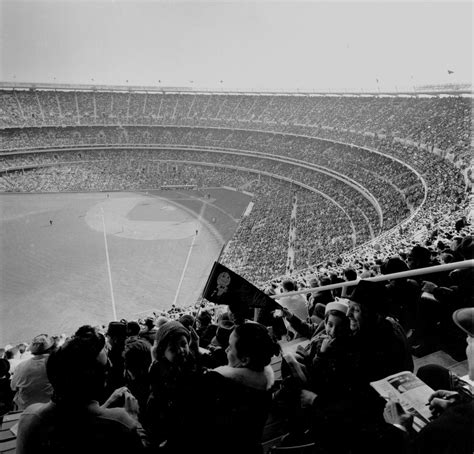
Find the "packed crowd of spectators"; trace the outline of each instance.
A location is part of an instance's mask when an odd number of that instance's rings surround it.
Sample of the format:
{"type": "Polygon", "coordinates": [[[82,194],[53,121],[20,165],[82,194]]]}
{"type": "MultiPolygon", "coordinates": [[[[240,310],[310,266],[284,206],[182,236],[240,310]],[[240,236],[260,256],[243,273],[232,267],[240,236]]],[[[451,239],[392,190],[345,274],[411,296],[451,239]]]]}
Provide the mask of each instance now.
{"type": "MultiPolygon", "coordinates": [[[[466,147],[470,139],[468,100],[460,97],[411,97],[269,96],[118,93],[104,91],[1,91],[0,131],[1,149],[11,152],[23,148],[37,150],[54,146],[61,147],[131,145],[202,148],[234,151],[226,153],[163,150],[91,151],[10,154],[0,157],[2,169],[23,168],[1,176],[0,184],[3,191],[135,190],[169,184],[191,184],[199,186],[229,184],[228,179],[236,179],[234,187],[251,186],[263,203],[258,202],[251,216],[243,222],[227,252],[230,264],[247,277],[262,282],[281,272],[288,218],[281,218],[279,198],[289,200],[289,193],[282,195],[279,189],[272,191],[277,197],[265,197],[272,192],[261,188],[276,183],[269,178],[267,185],[255,185],[256,174],[245,171],[234,172],[222,167],[207,168],[178,163],[184,161],[209,163],[278,174],[328,195],[334,202],[299,188],[302,198],[297,221],[294,267],[297,271],[323,262],[330,257],[345,254],[391,229],[390,237],[385,236],[385,244],[396,244],[401,235],[413,236],[427,223],[438,224],[440,215],[455,214],[465,200],[466,176],[470,177],[466,147]],[[249,231],[270,228],[281,232],[272,236],[272,248],[264,236],[256,243],[249,241],[249,231]],[[281,250],[268,266],[261,255],[251,251],[257,244],[260,250],[281,250]],[[406,224],[394,230],[424,203],[420,212],[406,224]],[[314,219],[314,212],[325,213],[324,219],[314,219]],[[274,219],[264,215],[266,211],[273,213],[274,219]],[[174,125],[148,127],[139,125],[174,125]]],[[[373,251],[372,243],[365,247],[373,251]]]]}
{"type": "MultiPolygon", "coordinates": [[[[382,154],[372,152],[360,147],[290,135],[244,131],[192,128],[116,128],[81,127],[77,128],[24,128],[18,136],[10,130],[3,138],[3,147],[29,147],[128,144],[156,144],[169,147],[202,147],[216,149],[221,152],[187,150],[119,151],[110,150],[43,153],[25,153],[4,155],[1,159],[2,169],[23,168],[23,170],[4,174],[1,180],[3,191],[41,191],[128,190],[147,189],[165,184],[180,184],[215,185],[222,184],[221,172],[199,168],[169,174],[170,165],[157,164],[156,160],[204,162],[274,173],[307,185],[331,197],[338,206],[329,208],[331,216],[321,222],[323,229],[315,222],[304,221],[310,213],[307,209],[298,216],[301,229],[298,235],[305,233],[304,242],[314,245],[309,248],[299,248],[294,264],[299,269],[318,263],[337,252],[338,241],[334,241],[330,226],[334,226],[343,213],[350,218],[349,226],[346,221],[343,226],[352,228],[352,241],[348,241],[348,235],[340,239],[340,254],[348,247],[358,246],[397,225],[419,206],[425,193],[421,180],[410,168],[382,154]],[[27,166],[61,163],[75,161],[75,166],[64,165],[27,170],[27,166]],[[378,211],[365,196],[367,190],[380,205],[383,222],[381,226],[378,211]],[[359,192],[341,180],[334,178],[335,172],[363,189],[359,192]],[[324,244],[323,251],[318,251],[318,241],[324,244]],[[322,252],[319,258],[310,250],[322,252]],[[321,239],[321,230],[328,235],[321,239]],[[326,173],[314,173],[322,168],[326,173]],[[202,179],[198,174],[206,174],[202,179]]],[[[386,150],[418,171],[427,183],[428,191],[425,206],[418,218],[423,220],[437,209],[452,209],[456,201],[463,197],[463,185],[457,170],[444,160],[416,147],[381,139],[374,147],[374,138],[352,134],[357,139],[365,139],[358,145],[386,150]]],[[[244,274],[255,277],[255,273],[267,268],[257,254],[241,254],[238,261],[231,264],[244,274]]],[[[274,259],[274,275],[280,273],[280,260],[274,259]]],[[[259,281],[271,278],[272,272],[258,276],[259,281]]],[[[341,137],[349,142],[356,142],[353,137],[341,137]]],[[[241,250],[248,250],[248,244],[241,244],[241,250]]],[[[247,178],[254,179],[254,174],[247,174],[247,178]]],[[[232,247],[240,248],[234,241],[232,247]]],[[[253,218],[259,213],[258,206],[253,218]]],[[[324,202],[319,202],[322,211],[324,202]]]]}
{"type": "Polygon", "coordinates": [[[460,156],[469,148],[471,135],[470,120],[470,99],[457,96],[433,97],[323,96],[262,96],[250,95],[129,93],[94,91],[89,92],[73,91],[42,91],[2,90],[1,95],[0,126],[13,127],[58,125],[150,125],[173,124],[183,126],[221,126],[246,129],[265,129],[289,132],[293,125],[338,127],[342,129],[381,134],[408,139],[416,143],[448,151],[460,156]]]}
{"type": "Polygon", "coordinates": [[[471,387],[452,372],[434,363],[418,368],[416,375],[435,390],[428,403],[434,417],[419,432],[414,430],[412,417],[393,400],[380,397],[369,384],[394,373],[414,370],[414,359],[441,347],[461,362],[467,355],[470,379],[474,378],[473,346],[466,348],[466,333],[469,344],[474,339],[472,279],[473,267],[375,283],[366,279],[374,275],[425,268],[440,262],[460,262],[474,258],[474,244],[470,226],[465,219],[455,223],[456,236],[448,243],[423,241],[396,255],[384,256],[377,267],[345,268],[340,276],[333,270],[322,270],[306,284],[314,289],[331,282],[355,281],[353,287],[316,291],[307,297],[284,294],[299,287],[288,278],[265,289],[268,295],[280,293],[279,307],[268,305],[255,312],[243,301],[226,307],[201,300],[188,309],[172,306],[166,311],[156,312],[143,319],[114,321],[101,326],[82,325],[76,332],[54,336],[39,333],[31,342],[5,346],[0,351],[0,416],[11,411],[22,411],[17,432],[17,453],[22,454],[53,449],[57,452],[116,452],[236,452],[261,453],[264,427],[269,417],[283,419],[286,435],[279,440],[284,447],[313,442],[322,453],[336,454],[375,452],[468,454],[473,451],[472,422],[474,411],[471,387]],[[285,349],[287,340],[294,337],[305,343],[292,355],[285,349]],[[271,359],[282,355],[281,376],[276,379],[271,359]]]}

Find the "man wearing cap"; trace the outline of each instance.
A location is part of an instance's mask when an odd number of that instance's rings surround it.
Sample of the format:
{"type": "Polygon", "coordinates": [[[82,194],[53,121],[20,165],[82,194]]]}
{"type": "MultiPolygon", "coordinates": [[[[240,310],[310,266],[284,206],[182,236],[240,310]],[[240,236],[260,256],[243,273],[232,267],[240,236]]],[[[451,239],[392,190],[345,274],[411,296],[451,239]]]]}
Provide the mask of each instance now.
{"type": "Polygon", "coordinates": [[[23,410],[31,404],[39,402],[48,402],[52,394],[52,387],[48,379],[46,372],[46,362],[55,345],[54,340],[49,336],[45,334],[41,334],[34,338],[30,346],[30,350],[33,357],[20,363],[17,367],[11,379],[11,390],[17,391],[14,400],[15,405],[17,410],[23,410]]]}
{"type": "Polygon", "coordinates": [[[361,280],[354,290],[349,299],[349,306],[347,314],[350,321],[350,327],[360,355],[361,367],[361,372],[366,375],[367,382],[383,378],[388,375],[406,370],[413,371],[414,367],[413,361],[406,336],[400,325],[393,319],[386,317],[387,299],[386,289],[384,284],[365,280],[361,280]]]}

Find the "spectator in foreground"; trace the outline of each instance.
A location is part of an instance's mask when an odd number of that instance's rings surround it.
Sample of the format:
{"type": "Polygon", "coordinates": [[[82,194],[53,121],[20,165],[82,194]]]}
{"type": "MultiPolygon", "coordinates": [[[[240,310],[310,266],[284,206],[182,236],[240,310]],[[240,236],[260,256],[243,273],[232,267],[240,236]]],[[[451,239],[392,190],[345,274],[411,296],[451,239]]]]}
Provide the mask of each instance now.
{"type": "Polygon", "coordinates": [[[106,339],[91,326],[82,326],[77,333],[55,352],[51,355],[47,363],[47,373],[54,390],[52,400],[47,403],[33,405],[27,408],[20,418],[18,429],[17,454],[43,453],[98,454],[110,453],[112,454],[141,452],[146,445],[146,436],[138,421],[138,402],[126,388],[120,388],[113,393],[104,405],[99,406],[98,400],[104,393],[107,361],[106,339]]]}
{"type": "Polygon", "coordinates": [[[124,351],[124,368],[125,384],[130,391],[137,400],[139,405],[139,417],[141,422],[144,418],[149,392],[149,377],[148,372],[152,361],[151,348],[150,344],[145,339],[136,339],[129,341],[130,337],[126,343],[124,351]]]}
{"type": "Polygon", "coordinates": [[[265,327],[255,322],[246,322],[236,327],[230,336],[227,352],[228,364],[207,372],[203,376],[196,394],[200,400],[196,406],[201,409],[198,427],[200,434],[208,433],[207,437],[202,435],[197,439],[194,452],[238,454],[242,453],[255,454],[262,452],[260,442],[264,426],[270,409],[271,399],[271,389],[274,382],[273,371],[270,365],[271,357],[279,353],[278,345],[274,343],[265,327]]]}
{"type": "Polygon", "coordinates": [[[151,393],[147,403],[146,418],[146,425],[153,443],[157,450],[160,446],[170,452],[186,452],[183,448],[183,444],[189,443],[188,437],[183,437],[182,429],[186,426],[187,412],[192,410],[189,403],[193,401],[195,390],[195,382],[198,375],[195,356],[198,345],[190,346],[191,340],[191,334],[179,321],[169,321],[160,327],[156,334],[156,338],[152,351],[154,360],[150,368],[149,376],[151,393]]]}
{"type": "Polygon", "coordinates": [[[30,350],[33,357],[18,364],[14,373],[11,379],[11,389],[16,392],[14,399],[16,410],[23,410],[30,405],[34,403],[43,403],[49,401],[53,390],[46,373],[46,362],[50,353],[54,350],[55,346],[54,340],[49,336],[45,334],[41,334],[34,338],[30,346],[30,350]]]}
{"type": "Polygon", "coordinates": [[[413,362],[404,331],[397,322],[385,316],[385,286],[380,283],[362,280],[357,285],[349,298],[347,315],[349,319],[352,335],[346,351],[340,353],[347,355],[347,363],[343,369],[342,376],[332,378],[346,384],[338,393],[325,393],[317,394],[309,390],[302,390],[301,395],[301,407],[312,409],[313,436],[328,453],[357,452],[369,451],[368,446],[377,432],[379,425],[383,425],[381,414],[384,402],[370,386],[370,382],[404,370],[413,370],[413,362]],[[341,430],[345,437],[340,437],[341,430]]]}
{"type": "MultiPolygon", "coordinates": [[[[403,447],[399,452],[404,453],[431,454],[471,454],[474,450],[474,401],[471,394],[467,395],[454,388],[455,381],[451,377],[451,372],[443,367],[434,365],[428,365],[418,371],[418,376],[430,387],[437,390],[429,399],[429,407],[435,418],[429,423],[417,434],[412,430],[413,417],[406,413],[398,403],[391,401],[387,402],[384,411],[384,418],[387,423],[392,425],[393,432],[398,432],[399,442],[403,447]]],[[[474,307],[458,309],[452,315],[454,323],[468,335],[468,366],[471,373],[474,369],[474,350],[473,346],[474,332],[474,307]]]]}

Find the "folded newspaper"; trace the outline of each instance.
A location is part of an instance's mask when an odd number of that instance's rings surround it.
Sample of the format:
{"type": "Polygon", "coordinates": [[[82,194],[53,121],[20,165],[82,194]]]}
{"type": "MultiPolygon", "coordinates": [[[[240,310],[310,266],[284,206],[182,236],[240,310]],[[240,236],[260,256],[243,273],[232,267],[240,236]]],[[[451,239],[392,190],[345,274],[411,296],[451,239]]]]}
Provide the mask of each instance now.
{"type": "Polygon", "coordinates": [[[413,373],[408,371],[404,371],[387,377],[381,380],[369,383],[384,399],[399,402],[405,411],[413,415],[413,429],[418,432],[427,424],[431,421],[432,415],[428,405],[428,399],[435,391],[422,381],[413,373]]]}

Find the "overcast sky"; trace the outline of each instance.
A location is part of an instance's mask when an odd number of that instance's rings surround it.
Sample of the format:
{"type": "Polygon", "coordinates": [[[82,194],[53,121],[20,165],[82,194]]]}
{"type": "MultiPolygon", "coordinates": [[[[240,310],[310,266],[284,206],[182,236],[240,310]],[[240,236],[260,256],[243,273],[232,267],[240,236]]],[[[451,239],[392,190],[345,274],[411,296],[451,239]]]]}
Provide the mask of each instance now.
{"type": "Polygon", "coordinates": [[[0,77],[1,81],[148,85],[241,88],[287,88],[294,89],[341,88],[374,89],[378,86],[388,88],[447,82],[472,83],[473,28],[472,2],[336,2],[227,2],[175,1],[171,2],[138,0],[128,1],[98,0],[88,1],[0,0],[0,77]]]}

